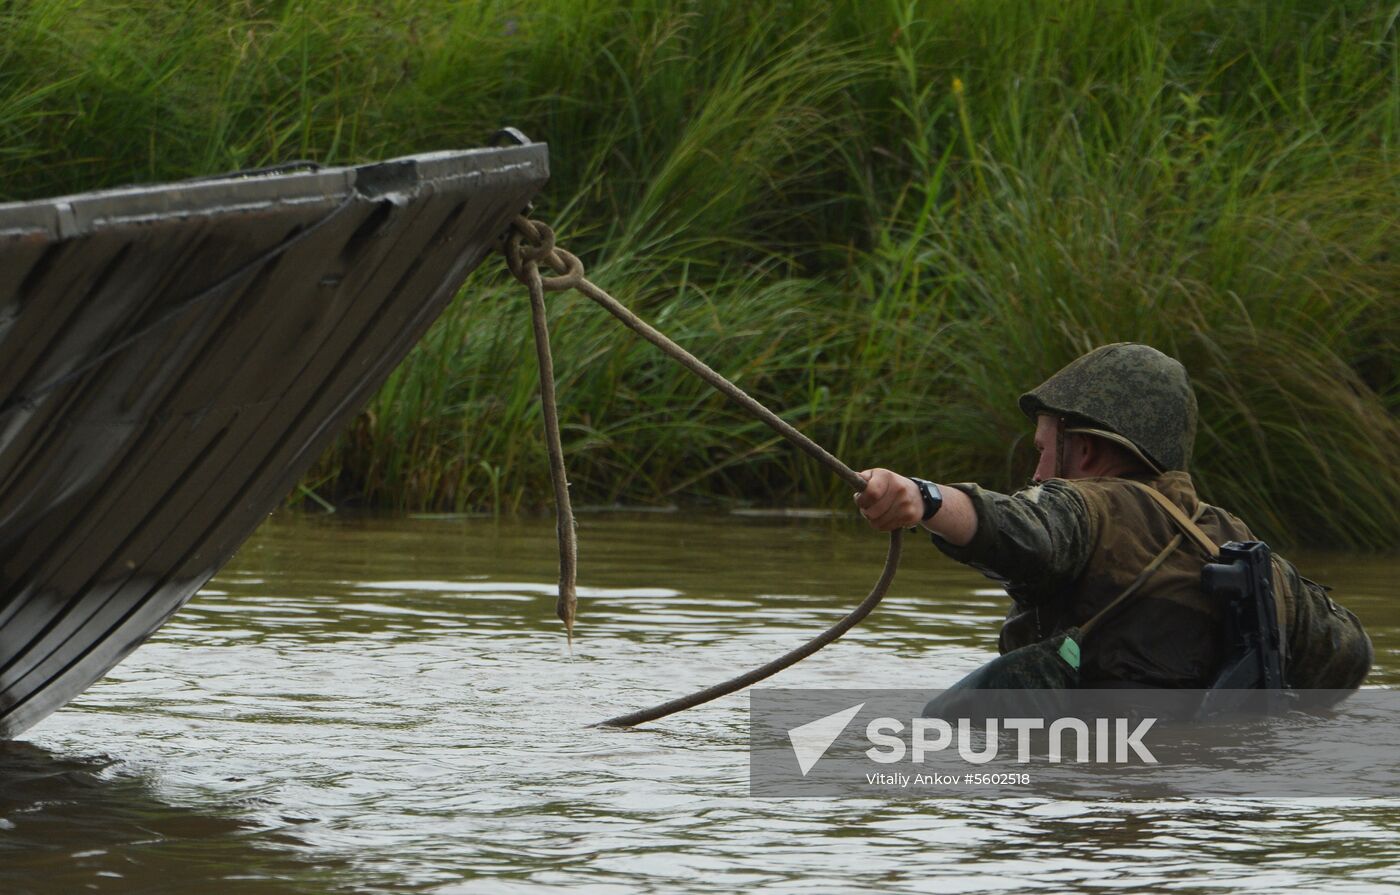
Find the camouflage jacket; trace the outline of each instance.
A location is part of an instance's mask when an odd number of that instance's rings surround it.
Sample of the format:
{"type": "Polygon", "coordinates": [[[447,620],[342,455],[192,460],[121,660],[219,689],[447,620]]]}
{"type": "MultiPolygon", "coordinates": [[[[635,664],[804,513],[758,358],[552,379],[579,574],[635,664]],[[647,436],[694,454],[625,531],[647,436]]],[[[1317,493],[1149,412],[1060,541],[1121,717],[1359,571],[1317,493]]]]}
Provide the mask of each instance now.
{"type": "MultiPolygon", "coordinates": [[[[1004,585],[1013,600],[998,642],[1003,653],[1088,621],[1113,602],[1179,531],[1166,513],[1144,493],[1121,478],[1051,480],[1008,496],[972,484],[954,485],[971,498],[979,519],[974,541],[958,548],[933,535],[934,544],[948,556],[972,566],[1004,585]]],[[[1167,687],[1209,687],[1224,657],[1223,612],[1200,591],[1200,568],[1210,557],[1188,542],[1177,548],[1132,597],[1106,615],[1083,645],[1082,677],[1086,685],[1126,682],[1167,687]]],[[[1283,597],[1287,676],[1292,687],[1345,689],[1358,686],[1371,663],[1371,646],[1355,616],[1332,601],[1321,586],[1302,578],[1288,561],[1275,558],[1275,590],[1283,597]]],[[[1140,480],[1159,491],[1190,516],[1199,512],[1198,526],[1217,543],[1255,539],[1246,525],[1227,511],[1199,502],[1188,473],[1176,471],[1140,480]]]]}

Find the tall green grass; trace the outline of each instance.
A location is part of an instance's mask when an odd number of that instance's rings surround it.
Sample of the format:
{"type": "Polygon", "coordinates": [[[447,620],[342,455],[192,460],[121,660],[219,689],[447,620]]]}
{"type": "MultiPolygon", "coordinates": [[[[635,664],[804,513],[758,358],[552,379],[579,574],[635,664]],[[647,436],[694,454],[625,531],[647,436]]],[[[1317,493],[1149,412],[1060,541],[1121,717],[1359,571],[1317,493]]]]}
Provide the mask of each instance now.
{"type": "MultiPolygon", "coordinates": [[[[311,157],[331,164],[477,143],[502,123],[550,143],[554,180],[536,204],[600,283],[852,464],[1012,488],[1028,475],[1027,426],[1014,398],[1083,350],[1116,339],[1144,340],[1180,357],[1193,373],[1203,414],[1193,471],[1206,497],[1238,511],[1265,536],[1297,543],[1395,546],[1400,526],[1400,59],[1396,7],[1370,2],[1161,0],[746,3],[568,0],[548,4],[423,2],[160,2],[17,0],[0,5],[0,195],[21,198],[311,157]]],[[[524,295],[489,261],[304,485],[324,500],[410,508],[527,510],[548,502],[548,483],[524,295]]],[[[565,440],[576,501],[670,502],[705,499],[843,505],[843,487],[575,296],[550,297],[565,440]]]]}

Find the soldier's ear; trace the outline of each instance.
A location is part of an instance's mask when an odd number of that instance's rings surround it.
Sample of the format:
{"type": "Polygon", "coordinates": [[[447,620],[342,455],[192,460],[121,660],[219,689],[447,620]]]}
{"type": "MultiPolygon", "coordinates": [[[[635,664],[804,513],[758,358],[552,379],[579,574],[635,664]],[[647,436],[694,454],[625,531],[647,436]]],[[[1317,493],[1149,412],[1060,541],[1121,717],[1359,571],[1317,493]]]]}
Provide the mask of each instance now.
{"type": "Polygon", "coordinates": [[[1066,468],[1076,470],[1080,475],[1097,476],[1105,474],[1112,455],[1107,449],[1108,443],[1097,437],[1076,432],[1066,439],[1066,468]]]}

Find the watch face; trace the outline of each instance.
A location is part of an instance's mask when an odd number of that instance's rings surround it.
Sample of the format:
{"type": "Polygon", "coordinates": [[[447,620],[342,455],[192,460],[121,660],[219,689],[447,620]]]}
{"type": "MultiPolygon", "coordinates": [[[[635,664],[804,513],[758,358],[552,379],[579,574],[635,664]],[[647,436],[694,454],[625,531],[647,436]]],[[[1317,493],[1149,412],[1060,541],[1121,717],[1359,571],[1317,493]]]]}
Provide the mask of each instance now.
{"type": "Polygon", "coordinates": [[[942,501],[941,491],[935,483],[921,479],[914,479],[917,485],[924,503],[924,514],[921,521],[926,521],[938,512],[941,507],[942,501]]]}

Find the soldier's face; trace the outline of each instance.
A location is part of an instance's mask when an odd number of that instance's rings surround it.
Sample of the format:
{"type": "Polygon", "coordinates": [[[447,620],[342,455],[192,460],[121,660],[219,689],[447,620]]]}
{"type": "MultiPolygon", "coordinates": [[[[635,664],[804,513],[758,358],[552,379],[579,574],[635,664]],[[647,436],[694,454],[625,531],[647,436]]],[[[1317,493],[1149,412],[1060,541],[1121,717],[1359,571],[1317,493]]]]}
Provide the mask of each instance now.
{"type": "MultiPolygon", "coordinates": [[[[1057,419],[1049,415],[1040,415],[1037,419],[1037,426],[1034,438],[1034,443],[1040,455],[1033,477],[1035,483],[1057,477],[1057,419]]],[[[1066,458],[1059,475],[1068,480],[1088,474],[1083,439],[1071,434],[1065,440],[1066,458]]]]}

